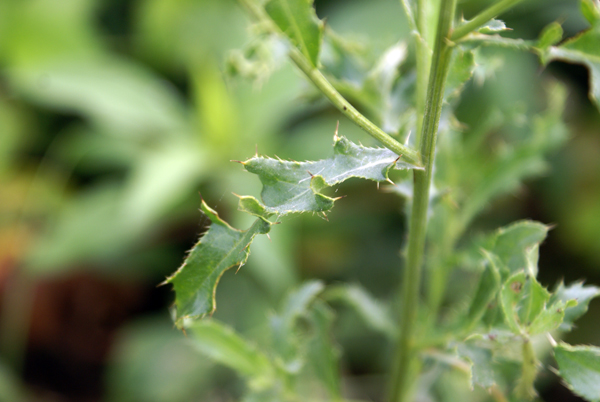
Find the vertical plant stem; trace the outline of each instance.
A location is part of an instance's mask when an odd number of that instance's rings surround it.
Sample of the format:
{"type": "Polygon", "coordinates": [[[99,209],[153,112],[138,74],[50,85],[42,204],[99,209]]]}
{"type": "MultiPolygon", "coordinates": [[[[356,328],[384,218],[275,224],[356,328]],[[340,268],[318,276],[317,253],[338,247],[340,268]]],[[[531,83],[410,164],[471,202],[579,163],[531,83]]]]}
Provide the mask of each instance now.
{"type": "Polygon", "coordinates": [[[521,400],[529,401],[534,399],[536,395],[534,384],[535,379],[537,375],[537,361],[531,342],[529,338],[524,338],[522,346],[522,357],[523,359],[521,376],[515,390],[515,395],[521,400]]]}
{"type": "Polygon", "coordinates": [[[425,169],[414,172],[413,202],[409,228],[409,235],[406,264],[403,279],[401,329],[392,373],[389,402],[404,402],[410,400],[409,386],[414,375],[411,371],[419,365],[415,361],[418,352],[415,348],[415,327],[419,303],[419,297],[429,204],[429,192],[432,179],[433,166],[438,127],[442,109],[444,89],[452,52],[452,47],[449,41],[456,7],[456,0],[442,0],[427,93],[420,145],[421,156],[425,169]]]}
{"type": "Polygon", "coordinates": [[[417,70],[416,93],[415,99],[417,115],[417,147],[420,147],[424,112],[425,108],[425,103],[431,58],[428,42],[426,24],[426,0],[419,0],[417,5],[416,20],[417,29],[416,38],[416,66],[417,70]]]}

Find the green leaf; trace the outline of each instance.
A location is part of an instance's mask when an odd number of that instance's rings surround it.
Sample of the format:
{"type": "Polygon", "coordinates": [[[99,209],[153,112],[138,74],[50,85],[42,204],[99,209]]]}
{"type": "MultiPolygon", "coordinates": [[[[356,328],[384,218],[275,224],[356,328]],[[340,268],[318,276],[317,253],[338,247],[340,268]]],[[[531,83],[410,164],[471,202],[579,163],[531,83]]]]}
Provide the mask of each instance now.
{"type": "Polygon", "coordinates": [[[495,19],[492,19],[478,29],[478,32],[484,34],[492,34],[500,32],[507,31],[511,30],[511,29],[507,27],[503,21],[495,19]]]}
{"type": "Polygon", "coordinates": [[[241,375],[248,377],[251,388],[257,390],[265,389],[271,386],[275,379],[275,369],[269,359],[230,328],[212,319],[196,321],[185,327],[191,336],[194,345],[203,353],[215,361],[233,369],[241,375]]]}
{"type": "Polygon", "coordinates": [[[332,328],[334,313],[328,306],[321,302],[315,302],[310,313],[310,321],[312,325],[314,333],[312,338],[309,342],[308,351],[308,360],[318,380],[324,385],[333,401],[341,401],[341,382],[339,368],[339,361],[340,351],[333,342],[331,338],[332,328]]]}
{"type": "Polygon", "coordinates": [[[555,303],[559,301],[566,302],[575,300],[578,304],[566,307],[564,315],[564,320],[560,327],[563,330],[570,331],[573,327],[573,323],[579,318],[584,315],[588,308],[590,301],[594,298],[600,295],[600,288],[593,286],[583,286],[583,282],[577,282],[567,287],[561,281],[551,297],[550,303],[555,303]]]}
{"type": "Polygon", "coordinates": [[[471,364],[470,377],[472,389],[476,384],[486,389],[490,388],[496,384],[495,375],[493,364],[493,356],[492,351],[487,348],[478,346],[474,340],[469,340],[458,345],[457,349],[459,356],[467,359],[471,364]]]}
{"type": "Polygon", "coordinates": [[[213,313],[216,307],[215,300],[216,287],[220,278],[224,271],[234,266],[241,267],[246,261],[249,255],[249,247],[254,237],[258,234],[265,234],[269,232],[271,223],[262,218],[257,219],[247,231],[241,231],[233,228],[224,221],[203,201],[201,207],[212,223],[211,227],[192,249],[181,267],[164,282],[173,284],[176,294],[176,322],[180,325],[182,318],[197,318],[213,313]]]}
{"type": "Polygon", "coordinates": [[[533,322],[536,317],[543,311],[547,301],[551,298],[549,294],[533,277],[523,272],[518,272],[509,278],[503,286],[501,293],[501,303],[505,316],[508,325],[514,333],[519,334],[524,332],[533,322]]]}
{"type": "Polygon", "coordinates": [[[561,25],[557,22],[553,22],[545,27],[540,34],[537,44],[537,47],[541,49],[541,50],[545,50],[549,47],[554,45],[561,41],[563,36],[563,30],[561,25]]]}
{"type": "Polygon", "coordinates": [[[301,368],[303,362],[302,357],[298,355],[299,342],[298,338],[298,334],[295,328],[297,322],[300,317],[305,317],[308,315],[310,306],[316,298],[324,289],[324,284],[319,281],[310,281],[288,295],[279,314],[271,317],[271,325],[274,348],[285,364],[288,371],[295,372],[301,368]]]}
{"type": "Polygon", "coordinates": [[[473,51],[459,48],[454,52],[453,52],[450,69],[445,87],[445,93],[444,97],[447,99],[455,98],[459,96],[463,87],[470,79],[473,75],[476,67],[475,58],[473,51]]]}
{"type": "MultiPolygon", "coordinates": [[[[566,91],[563,85],[557,84],[552,84],[547,87],[548,99],[548,107],[542,112],[532,117],[528,135],[513,143],[501,152],[491,158],[487,155],[482,158],[481,151],[478,144],[483,140],[482,136],[467,147],[457,147],[446,163],[462,167],[458,177],[463,177],[462,181],[454,185],[463,188],[468,182],[473,188],[466,196],[461,212],[463,224],[465,228],[475,216],[483,210],[494,197],[515,191],[524,179],[536,176],[546,171],[547,165],[542,155],[554,150],[568,138],[568,131],[561,117],[563,112],[566,98],[566,91]],[[474,160],[470,165],[464,160],[474,160]]],[[[497,130],[502,128],[490,126],[488,130],[497,130]]]]}
{"type": "Polygon", "coordinates": [[[571,308],[576,306],[576,302],[573,300],[566,302],[559,301],[550,305],[540,312],[540,313],[534,320],[528,329],[528,333],[531,335],[543,334],[554,330],[560,326],[564,319],[566,308],[571,308]]]}
{"type": "Polygon", "coordinates": [[[551,47],[548,51],[547,57],[543,58],[543,62],[548,62],[554,60],[563,60],[568,62],[582,64],[586,66],[590,73],[590,88],[589,97],[596,105],[600,110],[600,45],[600,24],[595,24],[592,28],[569,40],[557,47],[551,47]]]}
{"type": "Polygon", "coordinates": [[[559,369],[559,374],[573,392],[589,401],[594,402],[600,401],[600,348],[589,346],[572,346],[565,343],[561,343],[554,347],[554,353],[559,369]]]}
{"type": "Polygon", "coordinates": [[[330,301],[340,301],[350,306],[370,329],[377,331],[391,339],[395,339],[397,334],[397,329],[388,309],[383,303],[376,299],[361,286],[353,284],[346,284],[327,288],[324,297],[330,301]]]}
{"type": "Polygon", "coordinates": [[[258,175],[263,185],[261,196],[267,212],[282,215],[291,213],[310,212],[325,212],[332,208],[335,200],[321,193],[323,189],[332,186],[352,177],[357,177],[377,181],[387,181],[389,172],[392,168],[401,169],[414,169],[414,166],[398,160],[398,156],[388,149],[380,148],[369,148],[357,145],[342,137],[335,135],[334,140],[334,154],[331,158],[314,162],[299,162],[256,156],[242,163],[248,171],[258,175]]]}
{"type": "MultiPolygon", "coordinates": [[[[481,276],[478,287],[470,305],[467,315],[467,327],[470,327],[475,324],[480,320],[488,309],[490,303],[495,299],[501,284],[501,279],[500,274],[496,266],[490,261],[486,266],[481,276]]],[[[488,260],[492,257],[488,254],[488,260]]]]}
{"type": "Polygon", "coordinates": [[[596,25],[600,20],[600,5],[597,1],[593,0],[581,0],[580,7],[581,5],[581,10],[582,14],[586,19],[592,26],[596,25]]]}
{"type": "Polygon", "coordinates": [[[282,66],[287,59],[285,50],[287,46],[279,36],[272,34],[264,34],[262,33],[243,48],[232,50],[227,57],[225,70],[228,75],[232,77],[239,76],[253,80],[258,84],[262,84],[277,70],[282,66]]]}
{"type": "Polygon", "coordinates": [[[534,277],[537,275],[537,267],[531,267],[532,256],[530,249],[540,244],[546,237],[549,227],[540,223],[532,221],[519,221],[508,226],[501,228],[493,235],[487,239],[487,243],[484,248],[496,255],[503,265],[512,273],[525,269],[534,277]]]}
{"type": "Polygon", "coordinates": [[[535,42],[526,40],[503,37],[497,34],[491,35],[477,33],[473,33],[462,39],[458,42],[470,46],[494,46],[516,50],[525,51],[532,51],[535,47],[535,42]]]}
{"type": "Polygon", "coordinates": [[[267,13],[275,23],[285,34],[290,40],[294,46],[298,48],[311,63],[315,67],[317,67],[323,32],[323,25],[318,19],[312,5],[312,0],[268,0],[265,5],[265,9],[267,13]]]}

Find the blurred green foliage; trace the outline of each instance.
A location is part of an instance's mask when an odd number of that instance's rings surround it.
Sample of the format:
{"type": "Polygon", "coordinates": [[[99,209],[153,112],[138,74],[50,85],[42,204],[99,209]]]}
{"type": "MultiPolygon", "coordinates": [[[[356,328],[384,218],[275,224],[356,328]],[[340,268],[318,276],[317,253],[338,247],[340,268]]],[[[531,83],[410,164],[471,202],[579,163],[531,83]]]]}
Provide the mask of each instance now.
{"type": "MultiPolygon", "coordinates": [[[[328,157],[339,113],[315,97],[314,91],[286,61],[267,79],[236,80],[223,73],[232,51],[248,45],[248,20],[233,0],[3,0],[0,4],[0,280],[2,291],[0,385],[0,400],[13,401],[41,393],[18,380],[27,353],[28,321],[37,282],[86,270],[115,281],[135,281],[152,288],[180,265],[183,250],[189,249],[206,221],[199,216],[200,196],[237,227],[249,227],[250,218],[234,211],[238,200],[230,192],[259,195],[260,183],[229,160],[244,160],[256,152],[301,160],[328,157]]],[[[566,119],[571,139],[566,148],[553,156],[549,169],[553,174],[524,187],[513,186],[511,193],[490,205],[485,216],[475,219],[475,230],[493,228],[518,218],[530,218],[558,224],[541,250],[541,278],[546,286],[561,276],[571,280],[585,276],[597,282],[600,276],[600,115],[587,98],[587,70],[556,62],[541,72],[534,56],[508,51],[492,54],[483,49],[478,56],[497,66],[495,70],[476,70],[457,107],[457,117],[466,126],[486,125],[479,118],[492,115],[491,105],[509,116],[515,138],[521,135],[520,117],[544,110],[545,93],[538,77],[554,77],[568,85],[566,119]],[[478,82],[478,74],[489,75],[478,82]]],[[[269,320],[266,312],[279,306],[284,294],[304,278],[357,282],[382,298],[388,298],[398,282],[398,249],[405,236],[401,203],[391,194],[377,192],[373,183],[353,183],[341,185],[340,192],[348,195],[329,216],[329,222],[307,215],[272,228],[271,242],[262,237],[253,243],[251,261],[237,274],[227,272],[219,289],[216,317],[260,344],[269,320]]],[[[106,401],[153,401],[228,400],[241,394],[242,385],[228,369],[217,369],[191,347],[166,319],[169,300],[160,300],[160,307],[134,319],[118,332],[105,372],[106,401]]],[[[409,37],[409,29],[397,0],[345,1],[317,1],[317,14],[339,33],[352,38],[373,63],[385,48],[409,37]]],[[[333,330],[344,348],[343,371],[349,389],[365,398],[379,397],[378,382],[389,353],[379,333],[356,322],[355,312],[341,308],[333,330]]],[[[534,39],[549,22],[560,20],[567,36],[586,28],[575,1],[527,2],[504,18],[517,36],[534,39]]],[[[600,344],[598,321],[591,313],[574,336],[585,342],[600,344]]],[[[340,132],[351,140],[372,144],[350,121],[340,121],[340,132]]],[[[454,393],[455,374],[445,374],[438,386],[440,396],[454,393]]],[[[482,1],[462,1],[466,17],[480,8],[482,1]]],[[[456,284],[452,291],[459,295],[466,284],[456,284]]]]}

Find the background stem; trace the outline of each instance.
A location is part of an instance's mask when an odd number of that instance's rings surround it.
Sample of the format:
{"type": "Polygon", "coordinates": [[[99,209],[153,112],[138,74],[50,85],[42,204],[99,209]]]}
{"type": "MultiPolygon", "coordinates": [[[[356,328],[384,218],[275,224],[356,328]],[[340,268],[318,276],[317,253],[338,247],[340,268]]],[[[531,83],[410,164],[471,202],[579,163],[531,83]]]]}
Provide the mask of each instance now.
{"type": "Polygon", "coordinates": [[[401,328],[394,365],[392,372],[389,402],[407,401],[411,398],[408,390],[414,370],[418,365],[415,358],[418,352],[415,348],[415,327],[418,310],[422,267],[429,205],[429,193],[432,177],[435,147],[439,122],[442,108],[445,83],[450,64],[452,49],[448,40],[451,32],[456,6],[456,0],[442,0],[426,100],[420,146],[421,155],[425,170],[414,171],[413,202],[410,221],[407,260],[403,279],[401,328]]]}

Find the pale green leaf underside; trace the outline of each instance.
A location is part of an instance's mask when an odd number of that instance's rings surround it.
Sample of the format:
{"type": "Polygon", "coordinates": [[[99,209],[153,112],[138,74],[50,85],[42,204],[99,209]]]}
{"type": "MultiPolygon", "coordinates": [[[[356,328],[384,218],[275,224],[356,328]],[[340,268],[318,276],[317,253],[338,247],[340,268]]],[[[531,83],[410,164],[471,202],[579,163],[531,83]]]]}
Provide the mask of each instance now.
{"type": "Polygon", "coordinates": [[[353,177],[361,178],[380,182],[388,180],[388,173],[392,168],[401,169],[414,169],[415,166],[398,160],[398,155],[385,148],[369,148],[355,144],[344,138],[335,136],[334,155],[330,158],[314,162],[296,162],[257,156],[243,162],[244,167],[250,172],[258,175],[263,185],[261,196],[267,212],[282,215],[291,213],[312,212],[325,212],[332,208],[335,200],[321,193],[322,190],[353,177]]]}
{"type": "Polygon", "coordinates": [[[593,28],[585,32],[557,47],[550,47],[547,60],[553,60],[558,59],[585,65],[590,70],[590,98],[600,110],[600,24],[596,24],[593,28]]]}
{"type": "Polygon", "coordinates": [[[492,19],[478,29],[478,32],[484,34],[492,34],[500,32],[512,30],[508,28],[502,20],[492,19]]]}
{"type": "Polygon", "coordinates": [[[317,66],[322,38],[323,28],[321,23],[318,19],[312,5],[312,1],[304,0],[268,0],[265,5],[265,9],[267,13],[275,23],[285,34],[289,38],[293,45],[297,47],[315,68],[317,66]]]}
{"type": "Polygon", "coordinates": [[[209,208],[203,200],[202,209],[212,223],[211,227],[190,252],[183,264],[166,282],[173,284],[176,294],[176,319],[178,323],[184,318],[198,318],[215,311],[215,293],[217,284],[224,271],[231,267],[244,265],[249,255],[249,246],[256,235],[267,233],[270,229],[270,223],[264,219],[258,218],[248,230],[242,231],[233,228],[219,218],[216,212],[209,208]]]}
{"type": "Polygon", "coordinates": [[[459,345],[457,349],[459,356],[469,360],[471,367],[470,373],[471,377],[471,387],[478,385],[486,389],[493,387],[496,384],[493,363],[493,356],[491,350],[477,346],[474,341],[468,341],[459,345]]]}
{"type": "Polygon", "coordinates": [[[600,401],[600,348],[588,346],[571,346],[562,342],[554,348],[555,358],[558,364],[560,376],[564,379],[572,391],[589,401],[595,402],[600,401]]]}

